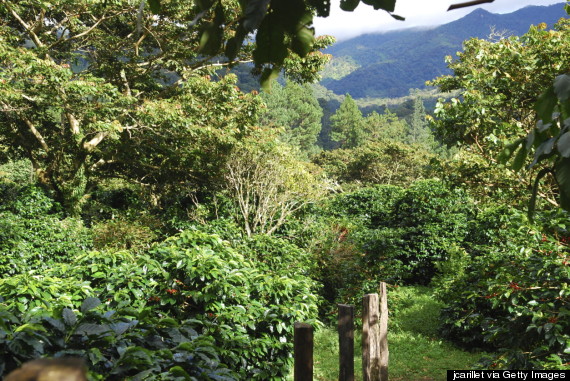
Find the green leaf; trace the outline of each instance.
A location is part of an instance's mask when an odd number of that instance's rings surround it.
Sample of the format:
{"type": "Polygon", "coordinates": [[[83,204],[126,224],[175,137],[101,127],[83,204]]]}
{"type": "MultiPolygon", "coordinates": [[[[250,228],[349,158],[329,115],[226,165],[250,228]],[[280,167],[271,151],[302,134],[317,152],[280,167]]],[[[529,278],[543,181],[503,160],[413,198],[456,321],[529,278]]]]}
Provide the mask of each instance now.
{"type": "Polygon", "coordinates": [[[570,159],[565,158],[565,159],[559,161],[555,166],[555,173],[556,179],[558,183],[560,192],[560,201],[561,207],[566,210],[570,210],[570,159]]]}
{"type": "Polygon", "coordinates": [[[556,95],[560,101],[567,101],[570,97],[570,75],[563,74],[556,77],[554,83],[553,88],[554,86],[554,91],[556,95]]]}
{"type": "Polygon", "coordinates": [[[550,121],[552,118],[552,114],[555,107],[557,103],[557,99],[554,92],[554,88],[552,85],[548,90],[541,94],[537,101],[535,105],[535,111],[537,112],[538,118],[544,121],[550,121]]]}
{"type": "Polygon", "coordinates": [[[405,21],[405,17],[404,17],[390,13],[390,17],[391,16],[395,19],[399,21],[405,21]]]}
{"type": "Polygon", "coordinates": [[[245,37],[246,33],[243,27],[239,27],[237,31],[235,36],[229,39],[226,44],[225,50],[225,54],[227,58],[232,62],[236,57],[243,44],[245,37]]]}
{"type": "Polygon", "coordinates": [[[554,146],[556,138],[550,138],[542,143],[537,149],[535,153],[535,157],[533,161],[528,168],[532,168],[532,167],[543,159],[547,157],[551,156],[554,146]]]}
{"type": "Polygon", "coordinates": [[[219,26],[212,22],[206,24],[200,40],[199,51],[204,54],[214,55],[218,53],[222,43],[223,31],[219,26]]]}
{"type": "Polygon", "coordinates": [[[261,76],[261,87],[263,91],[270,92],[271,88],[272,82],[278,78],[280,71],[279,69],[274,67],[275,68],[265,68],[261,76]]]}
{"type": "Polygon", "coordinates": [[[512,156],[518,147],[523,143],[524,139],[521,138],[507,145],[501,152],[498,156],[498,161],[503,164],[507,162],[512,156]]]}
{"type": "Polygon", "coordinates": [[[358,5],[360,1],[361,0],[341,0],[340,5],[340,7],[342,10],[352,12],[358,5]]]}
{"type": "Polygon", "coordinates": [[[68,308],[64,308],[62,312],[62,316],[65,323],[69,326],[76,324],[77,320],[77,318],[75,314],[72,310],[68,308]]]}
{"type": "Polygon", "coordinates": [[[528,151],[527,151],[525,146],[521,145],[520,149],[518,151],[517,155],[516,155],[511,167],[512,167],[513,170],[518,171],[521,169],[524,164],[528,151]]]}
{"type": "Polygon", "coordinates": [[[557,143],[557,148],[562,157],[566,158],[570,157],[570,132],[567,132],[561,135],[557,143]]]}
{"type": "Polygon", "coordinates": [[[83,323],[76,329],[75,333],[78,334],[82,334],[90,336],[95,335],[97,336],[106,333],[110,331],[110,330],[109,326],[90,323],[83,323]]]}
{"type": "Polygon", "coordinates": [[[80,308],[81,312],[84,313],[91,310],[95,308],[101,304],[101,302],[98,298],[92,297],[87,297],[83,302],[80,308]]]}
{"type": "Polygon", "coordinates": [[[270,0],[249,0],[246,9],[244,19],[242,23],[243,27],[247,32],[251,32],[259,27],[267,13],[270,0]]]}
{"type": "Polygon", "coordinates": [[[151,10],[154,14],[156,14],[160,13],[161,9],[161,7],[160,0],[148,0],[149,5],[151,10]]]}
{"type": "Polygon", "coordinates": [[[306,27],[302,27],[296,34],[291,47],[293,51],[299,55],[299,56],[304,57],[310,52],[313,46],[314,42],[314,31],[306,27]]]}

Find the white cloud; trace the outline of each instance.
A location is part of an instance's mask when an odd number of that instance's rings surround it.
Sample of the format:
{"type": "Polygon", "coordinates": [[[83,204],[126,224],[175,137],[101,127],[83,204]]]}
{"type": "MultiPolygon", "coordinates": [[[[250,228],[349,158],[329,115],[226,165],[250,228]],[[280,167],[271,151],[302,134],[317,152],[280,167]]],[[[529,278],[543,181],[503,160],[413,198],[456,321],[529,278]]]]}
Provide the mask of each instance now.
{"type": "Polygon", "coordinates": [[[339,9],[339,0],[332,0],[331,15],[326,18],[315,18],[314,24],[318,35],[331,34],[339,40],[347,39],[365,33],[372,33],[421,26],[429,26],[447,23],[462,17],[479,7],[494,13],[509,13],[529,5],[548,5],[562,2],[564,0],[497,0],[493,3],[446,12],[449,5],[463,2],[467,0],[397,0],[394,14],[405,17],[406,21],[397,21],[384,11],[375,11],[371,6],[361,3],[354,12],[345,12],[339,9]]]}

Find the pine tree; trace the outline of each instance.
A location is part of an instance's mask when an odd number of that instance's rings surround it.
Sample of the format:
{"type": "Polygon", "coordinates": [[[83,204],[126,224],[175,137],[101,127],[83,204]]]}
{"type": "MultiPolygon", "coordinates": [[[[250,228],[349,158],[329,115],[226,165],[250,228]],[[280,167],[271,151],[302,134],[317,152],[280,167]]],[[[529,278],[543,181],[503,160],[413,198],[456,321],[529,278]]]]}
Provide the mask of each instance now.
{"type": "Polygon", "coordinates": [[[436,147],[436,143],[432,132],[429,127],[426,117],[426,113],[423,101],[420,96],[416,96],[414,100],[413,111],[407,133],[407,143],[421,146],[429,151],[433,151],[436,147]]]}
{"type": "Polygon", "coordinates": [[[366,134],[364,126],[364,119],[361,112],[356,103],[351,96],[347,94],[339,108],[330,118],[332,131],[331,136],[333,140],[340,143],[342,148],[353,148],[361,145],[366,140],[366,134]]]}
{"type": "Polygon", "coordinates": [[[322,126],[321,123],[323,112],[311,89],[308,85],[300,85],[292,81],[288,81],[285,86],[274,84],[270,93],[263,93],[263,98],[267,106],[266,111],[260,116],[260,121],[266,125],[285,129],[280,137],[282,141],[294,146],[299,147],[301,151],[309,155],[318,151],[316,144],[318,136],[322,126]]]}

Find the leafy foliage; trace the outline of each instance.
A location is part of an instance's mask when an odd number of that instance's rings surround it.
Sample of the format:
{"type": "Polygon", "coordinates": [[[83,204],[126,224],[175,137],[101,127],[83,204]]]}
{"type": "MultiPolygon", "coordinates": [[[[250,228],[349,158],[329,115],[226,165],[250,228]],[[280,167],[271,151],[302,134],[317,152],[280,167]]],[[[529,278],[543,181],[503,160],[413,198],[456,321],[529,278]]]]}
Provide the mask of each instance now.
{"type": "Polygon", "coordinates": [[[466,42],[458,60],[453,61],[448,57],[448,65],[454,72],[454,76],[442,76],[431,83],[444,91],[463,89],[461,97],[439,102],[435,112],[437,119],[433,122],[433,126],[446,143],[457,143],[470,144],[484,154],[497,153],[507,141],[520,137],[532,128],[536,122],[536,115],[533,106],[541,92],[549,87],[553,77],[568,67],[567,57],[564,53],[567,49],[569,41],[568,24],[562,21],[554,31],[545,30],[545,25],[533,27],[522,37],[508,37],[495,42],[476,39],[472,39],[466,42]]]}
{"type": "Polygon", "coordinates": [[[339,149],[331,151],[325,151],[314,157],[313,161],[322,167],[329,176],[342,183],[385,184],[405,186],[417,179],[431,177],[430,159],[434,156],[428,152],[416,147],[412,147],[395,141],[385,140],[371,141],[359,147],[352,149],[339,149]]]}
{"type": "Polygon", "coordinates": [[[41,308],[32,308],[20,316],[12,313],[0,304],[0,348],[4,355],[0,360],[0,374],[8,372],[24,362],[43,356],[61,357],[66,356],[83,357],[89,365],[89,376],[94,379],[124,378],[133,379],[170,379],[235,380],[235,375],[220,363],[211,339],[196,332],[197,322],[193,321],[178,322],[169,318],[162,318],[149,309],[138,311],[129,308],[111,309],[96,298],[91,297],[83,300],[78,311],[68,308],[57,310],[45,310],[41,308]]]}
{"type": "Polygon", "coordinates": [[[322,110],[313,94],[311,88],[306,85],[301,85],[288,81],[284,87],[274,84],[270,93],[263,93],[262,96],[266,104],[267,108],[260,116],[260,122],[266,125],[276,128],[282,128],[283,132],[280,135],[280,139],[285,142],[297,147],[307,155],[315,153],[317,149],[316,144],[321,127],[322,110]]]}
{"type": "MultiPolygon", "coordinates": [[[[459,252],[451,258],[444,276],[439,282],[440,296],[447,304],[442,315],[443,319],[442,332],[445,336],[471,348],[480,347],[498,350],[498,356],[485,363],[492,368],[527,369],[562,369],[569,359],[570,341],[568,334],[568,287],[569,265],[565,231],[540,233],[538,229],[525,223],[525,215],[494,209],[480,216],[479,235],[475,235],[473,245],[475,249],[468,254],[459,252]],[[480,229],[482,224],[496,225],[494,229],[480,229]]],[[[544,217],[556,219],[560,224],[567,220],[567,216],[558,217],[550,215],[544,217]]]]}

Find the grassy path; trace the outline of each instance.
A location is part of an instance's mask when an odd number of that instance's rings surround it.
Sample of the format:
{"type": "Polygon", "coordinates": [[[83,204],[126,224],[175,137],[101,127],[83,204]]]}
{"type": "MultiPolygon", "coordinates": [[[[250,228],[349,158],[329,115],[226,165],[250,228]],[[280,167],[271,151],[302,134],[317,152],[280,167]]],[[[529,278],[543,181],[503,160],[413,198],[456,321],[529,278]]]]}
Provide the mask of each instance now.
{"type": "MultiPolygon", "coordinates": [[[[446,369],[471,369],[484,354],[480,353],[470,353],[459,349],[437,337],[437,322],[441,305],[431,294],[431,289],[424,287],[403,287],[389,290],[389,307],[393,312],[389,324],[389,348],[390,352],[389,367],[390,381],[446,380],[446,369]]],[[[336,381],[338,377],[338,340],[336,331],[331,328],[323,328],[315,334],[314,372],[315,380],[324,381],[336,381]]],[[[355,362],[356,380],[361,380],[360,336],[357,331],[355,342],[355,362]]]]}

